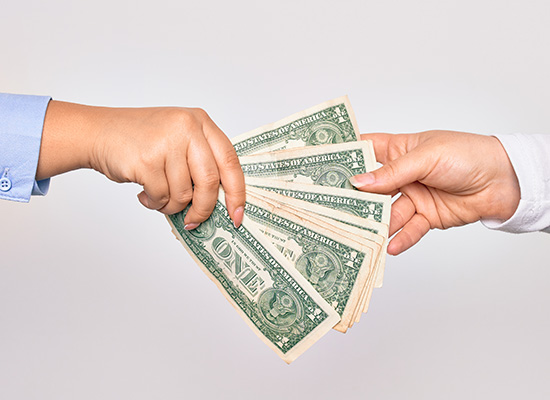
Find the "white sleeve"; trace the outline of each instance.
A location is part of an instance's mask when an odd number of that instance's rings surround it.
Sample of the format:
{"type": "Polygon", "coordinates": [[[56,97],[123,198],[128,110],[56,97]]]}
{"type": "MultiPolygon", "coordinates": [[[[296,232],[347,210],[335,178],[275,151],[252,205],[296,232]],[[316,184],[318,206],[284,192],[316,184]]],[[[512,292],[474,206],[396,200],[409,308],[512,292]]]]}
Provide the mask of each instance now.
{"type": "Polygon", "coordinates": [[[507,153],[518,178],[521,193],[521,197],[518,208],[512,217],[506,221],[490,220],[482,220],[483,224],[489,228],[515,233],[542,231],[550,233],[550,135],[525,135],[515,134],[513,135],[494,135],[499,139],[507,153]]]}

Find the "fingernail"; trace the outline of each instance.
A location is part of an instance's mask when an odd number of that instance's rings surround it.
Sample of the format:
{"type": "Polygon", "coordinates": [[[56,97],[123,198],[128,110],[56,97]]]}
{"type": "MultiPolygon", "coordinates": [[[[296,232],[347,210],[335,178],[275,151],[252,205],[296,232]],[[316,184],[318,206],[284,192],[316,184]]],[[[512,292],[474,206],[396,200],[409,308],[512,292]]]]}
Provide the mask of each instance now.
{"type": "Polygon", "coordinates": [[[149,203],[149,198],[145,192],[143,190],[142,192],[137,195],[139,196],[137,196],[140,201],[146,208],[150,208],[149,203]]]}
{"type": "Polygon", "coordinates": [[[356,187],[361,187],[372,184],[375,182],[375,178],[373,174],[368,172],[360,175],[352,176],[349,180],[352,185],[356,187]]]}
{"type": "Polygon", "coordinates": [[[184,229],[190,231],[188,230],[192,230],[198,227],[200,225],[197,223],[187,223],[189,224],[185,224],[184,229]]]}
{"type": "Polygon", "coordinates": [[[234,211],[233,216],[234,227],[236,228],[240,228],[239,227],[242,223],[244,215],[244,207],[240,206],[234,211]]]}

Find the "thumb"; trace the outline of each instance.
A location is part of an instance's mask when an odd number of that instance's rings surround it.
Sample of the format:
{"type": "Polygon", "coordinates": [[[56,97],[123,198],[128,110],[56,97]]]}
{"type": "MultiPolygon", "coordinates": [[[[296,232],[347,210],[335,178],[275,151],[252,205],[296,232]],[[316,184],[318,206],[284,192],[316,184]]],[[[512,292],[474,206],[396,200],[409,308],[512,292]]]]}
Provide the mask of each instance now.
{"type": "Polygon", "coordinates": [[[425,160],[413,151],[389,162],[377,170],[354,176],[350,178],[350,183],[360,190],[365,191],[384,194],[393,193],[406,185],[424,178],[430,170],[425,168],[425,160]]]}

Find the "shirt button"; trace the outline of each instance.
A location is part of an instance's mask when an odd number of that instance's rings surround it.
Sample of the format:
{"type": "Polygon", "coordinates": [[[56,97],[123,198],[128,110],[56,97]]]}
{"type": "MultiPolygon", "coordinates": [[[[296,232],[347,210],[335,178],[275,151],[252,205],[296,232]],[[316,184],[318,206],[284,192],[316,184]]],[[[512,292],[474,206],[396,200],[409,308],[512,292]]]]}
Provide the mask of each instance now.
{"type": "Polygon", "coordinates": [[[12,186],[12,183],[10,179],[5,177],[0,179],[0,191],[6,192],[10,190],[12,186]]]}

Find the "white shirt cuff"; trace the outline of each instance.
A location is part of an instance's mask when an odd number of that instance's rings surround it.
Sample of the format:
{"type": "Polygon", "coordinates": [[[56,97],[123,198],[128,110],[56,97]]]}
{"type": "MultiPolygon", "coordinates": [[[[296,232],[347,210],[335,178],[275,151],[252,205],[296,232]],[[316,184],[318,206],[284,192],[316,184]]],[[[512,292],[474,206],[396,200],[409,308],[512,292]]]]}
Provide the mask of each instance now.
{"type": "Polygon", "coordinates": [[[541,231],[550,232],[550,135],[526,135],[514,134],[512,135],[495,135],[502,144],[507,153],[518,178],[521,194],[521,198],[518,208],[512,217],[506,221],[492,220],[484,220],[480,221],[488,228],[515,233],[541,231]]]}

